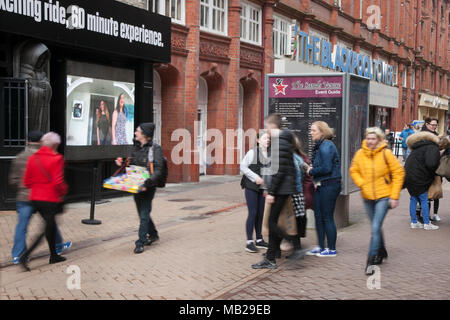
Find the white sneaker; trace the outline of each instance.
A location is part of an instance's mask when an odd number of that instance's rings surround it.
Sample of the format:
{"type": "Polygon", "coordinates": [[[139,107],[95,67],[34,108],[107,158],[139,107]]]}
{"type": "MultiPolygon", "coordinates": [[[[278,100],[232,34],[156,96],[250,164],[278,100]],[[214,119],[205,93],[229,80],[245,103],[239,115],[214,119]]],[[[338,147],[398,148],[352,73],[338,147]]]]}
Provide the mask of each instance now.
{"type": "Polygon", "coordinates": [[[434,217],[434,221],[438,222],[442,220],[441,219],[438,215],[439,214],[435,214],[434,217]]]}
{"type": "Polygon", "coordinates": [[[322,251],[320,247],[315,247],[315,248],[307,252],[306,255],[313,256],[317,256],[317,254],[318,254],[322,251]]]}
{"type": "Polygon", "coordinates": [[[424,225],[422,223],[418,222],[416,223],[411,223],[411,229],[419,229],[424,228],[424,225]]]}
{"type": "Polygon", "coordinates": [[[424,224],[423,227],[425,230],[435,230],[439,229],[439,227],[430,223],[428,224],[424,224]]]}

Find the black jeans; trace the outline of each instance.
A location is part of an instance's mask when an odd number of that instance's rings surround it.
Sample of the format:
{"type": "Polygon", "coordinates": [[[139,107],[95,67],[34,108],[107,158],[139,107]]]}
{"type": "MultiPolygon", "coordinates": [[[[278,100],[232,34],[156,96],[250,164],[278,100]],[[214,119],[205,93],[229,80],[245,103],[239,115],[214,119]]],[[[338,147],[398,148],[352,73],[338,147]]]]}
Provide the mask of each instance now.
{"type": "Polygon", "coordinates": [[[45,223],[44,230],[38,237],[30,247],[24,254],[24,256],[29,256],[40,243],[45,234],[45,236],[49,246],[50,252],[52,256],[57,256],[55,243],[56,239],[56,222],[55,217],[58,211],[58,203],[38,201],[32,201],[32,205],[39,213],[43,218],[45,223]]]}
{"type": "Polygon", "coordinates": [[[272,205],[269,217],[269,245],[266,256],[270,260],[275,261],[276,253],[279,249],[281,242],[283,238],[289,238],[283,230],[278,226],[278,222],[279,216],[285,204],[289,197],[289,195],[275,195],[275,201],[272,205]]]}
{"type": "Polygon", "coordinates": [[[139,193],[134,195],[134,198],[138,212],[140,220],[139,234],[139,238],[136,242],[136,246],[144,245],[147,239],[147,233],[151,237],[159,235],[154,224],[150,216],[152,208],[152,201],[154,197],[156,189],[151,187],[148,191],[139,193]]]}
{"type": "Polygon", "coordinates": [[[263,193],[254,191],[249,189],[245,189],[245,196],[247,204],[248,210],[248,217],[246,223],[246,228],[247,240],[253,240],[253,230],[255,230],[257,240],[263,239],[262,234],[262,227],[264,211],[265,203],[265,198],[263,197],[263,193]]]}

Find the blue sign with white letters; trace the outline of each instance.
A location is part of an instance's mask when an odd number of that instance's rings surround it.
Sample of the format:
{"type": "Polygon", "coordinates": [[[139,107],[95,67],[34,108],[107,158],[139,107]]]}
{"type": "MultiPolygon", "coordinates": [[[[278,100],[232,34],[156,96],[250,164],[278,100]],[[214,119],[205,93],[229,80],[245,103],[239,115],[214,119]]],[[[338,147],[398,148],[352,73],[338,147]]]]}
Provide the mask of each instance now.
{"type": "Polygon", "coordinates": [[[377,82],[392,86],[394,71],[392,66],[380,60],[372,59],[372,57],[359,53],[338,45],[336,45],[334,50],[331,42],[316,36],[311,36],[306,33],[295,28],[296,38],[297,43],[296,47],[299,48],[298,56],[298,60],[303,62],[321,66],[339,72],[343,72],[366,77],[377,82]]]}

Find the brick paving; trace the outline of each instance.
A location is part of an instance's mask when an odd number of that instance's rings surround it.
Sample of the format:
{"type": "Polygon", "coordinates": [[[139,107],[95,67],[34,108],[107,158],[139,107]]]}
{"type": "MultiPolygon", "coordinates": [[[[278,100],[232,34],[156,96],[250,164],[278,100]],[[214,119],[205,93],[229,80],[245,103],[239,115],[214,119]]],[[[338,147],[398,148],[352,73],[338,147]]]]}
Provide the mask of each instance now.
{"type": "MultiPolygon", "coordinates": [[[[238,180],[218,185],[212,184],[184,191],[182,187],[175,193],[166,192],[155,199],[153,216],[160,232],[161,241],[149,247],[140,256],[133,253],[138,221],[132,199],[123,199],[98,206],[95,216],[104,222],[99,226],[87,226],[79,222],[90,213],[87,205],[73,205],[64,215],[61,230],[66,238],[74,241],[74,247],[64,255],[69,259],[62,264],[48,265],[48,256],[35,258],[30,263],[31,273],[24,272],[17,266],[5,266],[0,271],[0,299],[76,299],[85,300],[112,299],[116,300],[212,299],[230,300],[243,299],[269,300],[274,299],[292,300],[315,299],[450,299],[450,259],[448,255],[448,241],[450,237],[449,199],[441,200],[440,215],[442,219],[439,231],[410,230],[409,226],[408,197],[404,190],[399,207],[388,214],[384,224],[384,230],[389,258],[381,267],[381,289],[368,290],[366,277],[363,272],[369,243],[370,229],[358,193],[351,196],[351,225],[338,232],[338,257],[325,259],[308,257],[298,263],[280,259],[276,270],[253,270],[250,266],[260,260],[261,254],[251,254],[244,251],[246,208],[238,205],[244,201],[238,180]],[[69,276],[66,272],[69,265],[77,265],[81,271],[81,289],[68,290],[66,283],[69,276]],[[168,200],[198,198],[193,202],[173,202],[168,200]],[[198,210],[181,210],[188,206],[205,206],[198,210]],[[201,215],[211,211],[221,211],[212,215],[201,215]]],[[[13,213],[1,213],[0,220],[2,234],[0,238],[2,258],[9,259],[10,246],[5,232],[12,234],[15,223],[13,213]]],[[[315,245],[315,230],[308,230],[307,238],[302,242],[306,248],[315,245]]],[[[450,186],[447,182],[444,186],[444,196],[450,192],[450,186]]],[[[41,247],[43,254],[47,248],[41,247]]]]}

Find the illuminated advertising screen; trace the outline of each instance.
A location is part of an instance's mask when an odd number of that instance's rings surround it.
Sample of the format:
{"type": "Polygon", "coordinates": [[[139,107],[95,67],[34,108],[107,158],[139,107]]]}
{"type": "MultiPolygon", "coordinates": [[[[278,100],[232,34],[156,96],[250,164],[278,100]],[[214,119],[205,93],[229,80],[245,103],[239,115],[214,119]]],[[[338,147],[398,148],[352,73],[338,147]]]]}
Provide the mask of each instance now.
{"type": "Polygon", "coordinates": [[[91,153],[96,151],[102,152],[114,150],[114,146],[129,146],[133,145],[135,114],[135,95],[134,70],[130,70],[106,66],[69,61],[67,65],[66,116],[66,147],[101,147],[99,148],[92,148],[91,153]]]}

